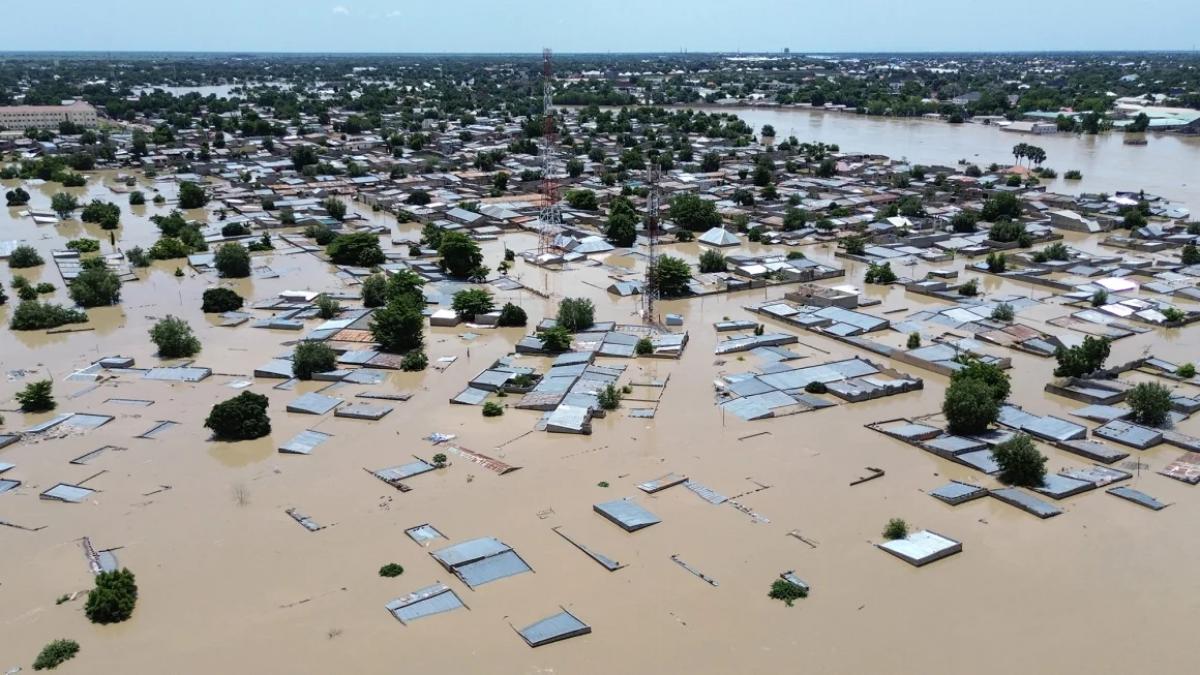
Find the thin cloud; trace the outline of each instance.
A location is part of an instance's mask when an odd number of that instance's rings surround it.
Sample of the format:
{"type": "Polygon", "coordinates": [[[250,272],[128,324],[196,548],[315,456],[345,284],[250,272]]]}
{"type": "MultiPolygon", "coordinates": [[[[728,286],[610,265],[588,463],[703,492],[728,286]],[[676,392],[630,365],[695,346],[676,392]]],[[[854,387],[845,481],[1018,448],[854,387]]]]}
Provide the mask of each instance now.
{"type": "Polygon", "coordinates": [[[342,15],[350,15],[350,9],[343,5],[337,5],[332,8],[332,13],[342,15]]]}
{"type": "Polygon", "coordinates": [[[399,18],[403,16],[403,12],[400,10],[392,10],[386,14],[386,18],[399,18]]]}

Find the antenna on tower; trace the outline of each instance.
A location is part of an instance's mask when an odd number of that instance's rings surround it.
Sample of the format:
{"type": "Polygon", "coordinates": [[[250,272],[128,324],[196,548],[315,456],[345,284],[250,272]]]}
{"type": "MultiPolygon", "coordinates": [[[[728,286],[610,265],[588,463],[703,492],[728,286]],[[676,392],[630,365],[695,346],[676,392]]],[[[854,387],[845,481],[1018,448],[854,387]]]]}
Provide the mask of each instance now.
{"type": "Polygon", "coordinates": [[[651,326],[657,325],[655,314],[655,302],[658,296],[657,273],[657,259],[656,242],[658,234],[658,224],[660,201],[658,183],[659,166],[655,160],[647,161],[646,180],[648,190],[644,221],[645,229],[648,240],[648,256],[646,278],[642,292],[643,310],[643,322],[651,326]]]}
{"type": "Polygon", "coordinates": [[[538,262],[541,263],[551,245],[562,223],[561,211],[558,202],[557,185],[553,177],[553,157],[557,143],[557,135],[554,115],[552,73],[552,52],[546,47],[543,51],[543,114],[544,126],[541,145],[542,189],[546,202],[540,213],[539,224],[538,262]]]}

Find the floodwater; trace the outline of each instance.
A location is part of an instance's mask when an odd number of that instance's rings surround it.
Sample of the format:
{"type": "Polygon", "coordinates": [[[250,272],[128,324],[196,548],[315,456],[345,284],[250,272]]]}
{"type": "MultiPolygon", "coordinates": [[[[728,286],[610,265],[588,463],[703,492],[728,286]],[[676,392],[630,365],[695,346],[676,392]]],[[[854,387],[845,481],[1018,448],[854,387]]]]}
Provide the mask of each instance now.
{"type": "Polygon", "coordinates": [[[1148,133],[1146,146],[1124,145],[1124,133],[1113,132],[1096,135],[1057,134],[1035,135],[1001,131],[999,126],[976,124],[951,124],[934,120],[875,117],[846,113],[795,108],[701,106],[706,111],[737,113],[758,134],[766,123],[775,127],[779,141],[793,135],[802,142],[818,141],[838,144],[843,151],[868,152],[928,165],[935,164],[954,166],[960,159],[985,167],[994,162],[1004,166],[1013,164],[1012,146],[1024,142],[1045,148],[1048,157],[1043,166],[1054,168],[1060,177],[1042,182],[1048,190],[1070,194],[1144,190],[1188,206],[1195,213],[1200,213],[1200,174],[1195,170],[1200,151],[1200,137],[1166,133],[1148,133]],[[1071,168],[1081,171],[1084,179],[1068,181],[1061,177],[1071,168]]]}
{"type": "MultiPolygon", "coordinates": [[[[0,405],[41,372],[53,376],[60,411],[111,413],[116,420],[87,434],[20,443],[0,451],[24,486],[0,497],[0,519],[40,530],[0,529],[0,668],[29,667],[42,644],[65,636],[79,641],[82,652],[59,672],[533,673],[999,673],[1190,673],[1191,621],[1200,609],[1200,584],[1189,568],[1200,555],[1197,490],[1153,473],[1181,452],[1164,446],[1136,456],[1147,465],[1130,484],[1174,505],[1156,514],[1096,490],[1058,503],[1067,513],[1045,522],[988,498],[952,508],[922,493],[954,478],[996,485],[990,479],[864,428],[871,421],[936,412],[946,378],[896,364],[926,381],[925,391],[773,420],[746,423],[713,407],[712,379],[718,374],[756,368],[754,356],[714,358],[715,320],[752,317],[742,305],[782,296],[782,288],[661,303],[661,311],[683,313],[691,340],[681,361],[601,359],[629,366],[621,382],[669,378],[654,420],[629,418],[622,410],[596,422],[591,437],[529,433],[539,413],[516,410],[485,420],[477,408],[446,403],[474,374],[510,351],[521,330],[426,330],[429,359],[459,357],[445,372],[395,373],[376,387],[347,385],[325,393],[350,398],[360,390],[415,393],[379,423],[286,413],[287,401],[324,384],[305,382],[289,393],[260,378],[248,389],[270,397],[271,437],[233,444],[211,442],[201,424],[211,405],[240,391],[227,386],[279,353],[298,333],[217,326],[198,311],[202,290],[226,282],[249,299],[264,299],[286,289],[341,290],[330,268],[312,255],[276,253],[255,259],[282,273],[279,279],[224,282],[161,262],[124,287],[122,306],[90,311],[92,331],[55,335],[9,332],[10,305],[0,309],[0,405]],[[134,356],[140,368],[158,363],[145,331],[168,312],[188,319],[205,346],[195,362],[217,372],[199,384],[172,384],[122,375],[91,388],[63,377],[104,354],[134,356]],[[403,530],[427,522],[457,541],[492,535],[514,547],[535,571],[469,590],[443,570],[403,530]],[[55,599],[93,584],[78,541],[85,535],[136,573],[141,595],[132,620],[115,626],[92,626],[83,615],[83,596],[56,606],[55,599]],[[502,477],[450,453],[450,467],[406,481],[414,490],[401,494],[364,472],[447,451],[420,439],[433,431],[458,434],[457,443],[523,468],[502,477]],[[918,570],[872,547],[892,516],[963,541],[963,553],[918,570]],[[471,608],[402,625],[385,612],[385,602],[439,580],[448,583],[471,608]],[[758,522],[728,506],[710,506],[679,486],[647,497],[633,485],[671,471],[683,473],[727,496],[771,486],[740,499],[771,522],[758,522]],[[530,650],[512,630],[559,611],[563,605],[594,628],[588,636],[530,650]],[[664,522],[630,535],[592,512],[591,504],[632,495],[664,522]],[[765,596],[773,579],[791,569],[814,586],[792,609],[765,596]],[[99,491],[82,505],[40,501],[36,494],[60,481],[79,481],[101,472],[85,484],[99,491]],[[279,455],[275,448],[304,428],[334,434],[310,456],[279,455]],[[610,574],[552,532],[553,526],[627,566],[610,574]],[[328,528],[311,534],[283,513],[293,506],[328,528]],[[721,584],[710,587],[669,560],[674,553],[721,584]],[[154,440],[134,438],[159,420],[181,422],[154,440]],[[121,446],[80,467],[67,461],[103,445],[121,446]],[[885,477],[849,488],[868,466],[886,469],[885,477]],[[405,566],[398,579],[376,575],[388,561],[405,566]],[[114,397],[154,400],[148,408],[105,402],[114,397]],[[794,529],[818,545],[813,549],[786,534],[794,529]]],[[[518,262],[512,274],[551,299],[525,291],[499,294],[498,301],[520,302],[535,323],[566,294],[592,298],[599,318],[633,323],[637,300],[607,295],[610,268],[581,266],[552,273],[518,262]]],[[[1012,351],[1015,402],[1033,411],[1066,417],[1078,404],[1042,392],[1053,362],[1012,351]]],[[[1112,362],[1152,353],[1179,361],[1196,359],[1195,337],[1174,330],[1149,332],[1115,344],[1112,362]]],[[[0,209],[2,237],[30,239],[44,255],[92,225],[37,226],[0,209]]],[[[800,332],[802,364],[855,355],[840,342],[800,332]]],[[[944,305],[895,287],[866,291],[883,302],[873,313],[944,305]]],[[[125,215],[120,245],[154,241],[148,216],[170,205],[125,215]]],[[[505,243],[517,251],[534,245],[531,237],[518,235],[484,245],[487,264],[497,266],[505,243]]],[[[1069,309],[1047,301],[1020,319],[1039,328],[1069,309]]],[[[5,429],[22,429],[49,417],[5,411],[5,429]]],[[[1051,470],[1086,462],[1043,444],[1051,470]]],[[[1030,294],[1030,289],[985,278],[985,292],[1030,294]]],[[[100,173],[83,192],[107,196],[109,176],[100,173]]],[[[60,287],[54,298],[66,301],[55,267],[31,271],[60,287]]],[[[401,237],[417,229],[371,213],[401,237]]],[[[847,279],[829,283],[861,283],[861,265],[850,264],[847,279]]],[[[35,190],[33,207],[46,207],[52,189],[35,190]]],[[[831,261],[833,250],[813,245],[808,256],[831,261]]],[[[1200,423],[1189,419],[1180,430],[1200,436],[1200,423]]],[[[625,257],[619,267],[641,269],[641,258],[625,257]]],[[[922,276],[929,268],[920,264],[897,272],[922,276]]]]}

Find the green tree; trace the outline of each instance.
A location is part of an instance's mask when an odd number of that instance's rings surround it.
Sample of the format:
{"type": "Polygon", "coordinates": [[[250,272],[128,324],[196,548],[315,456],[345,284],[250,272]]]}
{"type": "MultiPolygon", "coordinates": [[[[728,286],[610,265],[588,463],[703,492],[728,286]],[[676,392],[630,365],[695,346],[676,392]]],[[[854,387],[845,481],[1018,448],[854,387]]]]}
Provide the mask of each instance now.
{"type": "Polygon", "coordinates": [[[897,518],[892,518],[887,523],[882,533],[885,538],[889,540],[895,540],[904,539],[908,536],[909,530],[907,523],[903,519],[897,518]]]}
{"type": "Polygon", "coordinates": [[[653,282],[661,296],[665,298],[680,297],[689,293],[689,283],[691,279],[691,268],[683,259],[668,255],[662,255],[657,257],[651,273],[653,282]]]}
{"type": "Polygon", "coordinates": [[[1022,210],[1021,204],[1017,196],[1010,192],[1001,192],[986,200],[980,214],[982,221],[995,222],[1001,219],[1009,219],[1014,220],[1020,217],[1022,210]]]}
{"type": "Polygon", "coordinates": [[[707,273],[726,272],[728,267],[726,257],[716,250],[710,249],[706,249],[699,257],[699,271],[702,273],[707,273]]]}
{"type": "Polygon", "coordinates": [[[784,231],[795,231],[803,228],[807,221],[808,216],[807,212],[802,209],[791,207],[785,212],[783,220],[783,227],[784,231]]]}
{"type": "Polygon", "coordinates": [[[945,393],[942,410],[952,434],[971,435],[984,432],[998,418],[999,407],[994,397],[994,391],[986,382],[976,378],[967,378],[951,382],[945,393]]]}
{"type": "Polygon", "coordinates": [[[520,307],[512,303],[507,303],[502,307],[498,323],[502,327],[514,327],[525,326],[527,323],[527,316],[525,311],[520,307]]]}
{"type": "Polygon", "coordinates": [[[345,203],[335,197],[329,197],[322,201],[322,206],[329,215],[336,220],[340,221],[344,220],[347,212],[347,208],[345,203]]]}
{"type": "Polygon", "coordinates": [[[1058,347],[1055,352],[1055,356],[1058,366],[1053,373],[1057,377],[1078,377],[1090,374],[1102,368],[1111,351],[1111,344],[1109,338],[1086,336],[1082,344],[1070,347],[1058,347]]]}
{"type": "Polygon", "coordinates": [[[217,287],[204,290],[202,297],[202,313],[220,313],[234,311],[241,309],[244,303],[243,298],[230,288],[217,287]]]}
{"type": "Polygon", "coordinates": [[[542,342],[542,346],[545,351],[553,353],[562,352],[569,350],[573,339],[570,332],[565,328],[561,326],[554,326],[541,331],[537,335],[542,342]]]}
{"type": "Polygon", "coordinates": [[[714,203],[692,194],[682,194],[676,196],[671,200],[669,210],[669,217],[678,225],[694,231],[707,230],[721,224],[721,219],[714,203]]]}
{"type": "Polygon", "coordinates": [[[566,192],[566,202],[573,208],[583,210],[594,211],[599,208],[595,192],[589,189],[577,189],[566,192]]]}
{"type": "Polygon", "coordinates": [[[952,217],[951,222],[952,229],[956,232],[963,233],[969,233],[976,231],[976,224],[978,220],[978,215],[972,211],[961,211],[952,217]]]}
{"type": "Polygon", "coordinates": [[[78,201],[75,196],[68,193],[61,192],[53,195],[51,199],[51,209],[61,218],[66,218],[70,216],[72,212],[78,208],[78,201]]]}
{"type": "Polygon", "coordinates": [[[1200,265],[1200,251],[1195,244],[1187,244],[1183,246],[1181,254],[1181,262],[1185,265],[1189,266],[1196,265],[1200,265]]]}
{"type": "Polygon", "coordinates": [[[85,206],[81,212],[80,219],[84,222],[98,223],[102,229],[111,230],[118,228],[121,213],[120,207],[115,204],[95,199],[85,206]]]}
{"type": "Polygon", "coordinates": [[[635,346],[635,354],[639,356],[647,356],[653,354],[654,350],[653,342],[647,337],[640,337],[635,346]]]}
{"type": "Polygon", "coordinates": [[[399,298],[406,298],[419,307],[425,305],[425,298],[422,288],[426,281],[422,277],[411,270],[403,269],[395,272],[387,278],[387,301],[399,298]]]}
{"type": "Polygon", "coordinates": [[[994,307],[990,317],[995,321],[1008,322],[1013,321],[1015,314],[1014,310],[1011,304],[1007,303],[1000,303],[994,307]]]}
{"type": "Polygon", "coordinates": [[[358,232],[337,235],[327,247],[326,252],[334,264],[364,267],[373,267],[384,262],[385,258],[379,243],[378,235],[370,232],[358,232]]]}
{"type": "Polygon", "coordinates": [[[721,159],[719,153],[711,151],[704,154],[702,158],[700,170],[705,173],[712,173],[720,170],[721,159]]]}
{"type": "Polygon", "coordinates": [[[1144,382],[1138,384],[1128,392],[1125,402],[1133,412],[1132,419],[1137,423],[1150,426],[1163,426],[1169,419],[1169,414],[1172,407],[1171,393],[1169,389],[1160,384],[1151,382],[1144,382]]]}
{"type": "Polygon", "coordinates": [[[795,600],[805,598],[808,594],[808,590],[803,587],[781,578],[774,581],[768,593],[768,597],[783,601],[787,607],[792,607],[795,600]]]}
{"type": "Polygon", "coordinates": [[[387,279],[381,274],[372,274],[364,279],[361,286],[361,295],[364,307],[370,308],[382,306],[387,302],[387,279]]]}
{"type": "Polygon", "coordinates": [[[28,383],[15,397],[22,411],[28,413],[46,412],[55,408],[57,404],[52,394],[52,380],[47,379],[28,383]]]}
{"type": "Polygon", "coordinates": [[[615,387],[611,382],[597,395],[598,403],[603,410],[609,411],[614,410],[619,407],[622,396],[620,390],[615,387]]]}
{"type": "Polygon", "coordinates": [[[70,309],[50,303],[41,303],[35,300],[25,300],[20,303],[14,311],[10,321],[10,329],[15,330],[41,330],[54,328],[71,323],[83,323],[89,321],[86,313],[78,310],[70,309]]]}
{"type": "Polygon", "coordinates": [[[1011,384],[1009,376],[1006,371],[994,364],[985,362],[973,356],[959,356],[956,361],[958,368],[951,374],[951,383],[972,379],[981,381],[988,387],[994,401],[999,405],[1005,404],[1011,392],[1011,384]]]}
{"type": "Polygon", "coordinates": [[[398,296],[390,299],[387,305],[374,311],[371,315],[370,328],[374,340],[378,343],[381,350],[390,353],[402,353],[421,348],[423,344],[424,317],[414,299],[408,296],[398,296]]]}
{"type": "Polygon", "coordinates": [[[504,409],[502,405],[494,401],[489,401],[484,403],[482,410],[482,415],[485,417],[497,417],[503,415],[504,409]]]}
{"type": "Polygon", "coordinates": [[[449,276],[459,279],[465,279],[476,275],[478,270],[482,267],[483,255],[479,245],[465,234],[451,231],[444,233],[438,249],[442,267],[449,276]]]}
{"type": "Polygon", "coordinates": [[[595,308],[592,302],[585,298],[564,298],[558,308],[556,324],[572,332],[585,331],[593,325],[595,308]]]}
{"type": "Polygon", "coordinates": [[[1004,243],[1018,242],[1022,237],[1026,236],[1026,232],[1024,223],[1009,221],[1002,221],[996,223],[990,228],[988,238],[993,241],[1004,243]]]}
{"type": "Polygon", "coordinates": [[[484,289],[465,289],[455,293],[452,300],[452,308],[463,320],[472,321],[479,315],[491,312],[494,308],[494,302],[491,293],[484,289]]]}
{"type": "Polygon", "coordinates": [[[266,396],[248,391],[244,391],[236,396],[214,405],[203,426],[212,430],[217,440],[235,441],[256,439],[271,434],[271,422],[267,412],[269,401],[266,396]]]}
{"type": "Polygon", "coordinates": [[[139,206],[145,204],[145,194],[139,190],[135,190],[129,194],[129,204],[132,206],[139,206]]]}
{"type": "Polygon", "coordinates": [[[191,356],[200,351],[201,347],[200,341],[196,338],[188,324],[182,319],[169,315],[155,323],[149,332],[151,341],[157,346],[159,356],[163,358],[178,358],[191,356]]]}
{"type": "Polygon", "coordinates": [[[1046,458],[1038,451],[1031,438],[1027,434],[1019,433],[1008,440],[998,444],[992,450],[993,457],[1000,469],[999,479],[1007,484],[1028,487],[1040,487],[1044,484],[1046,458]]]}
{"type": "Polygon", "coordinates": [[[251,263],[250,256],[246,248],[238,243],[229,243],[219,247],[216,252],[213,265],[218,271],[221,277],[230,278],[244,278],[251,275],[251,263]]]}
{"type": "Polygon", "coordinates": [[[120,570],[104,571],[97,575],[95,588],[89,592],[85,607],[85,613],[92,623],[105,624],[123,622],[131,617],[138,597],[138,590],[133,573],[124,568],[120,570]]]}
{"type": "Polygon", "coordinates": [[[179,207],[184,210],[201,208],[208,203],[208,196],[202,187],[193,182],[187,181],[182,181],[179,186],[179,207]]]}
{"type": "Polygon", "coordinates": [[[323,342],[305,340],[299,343],[294,350],[292,358],[292,368],[294,376],[302,380],[312,379],[313,374],[334,371],[337,367],[336,360],[337,356],[335,351],[323,342]]]}
{"type": "Polygon", "coordinates": [[[5,193],[6,205],[10,207],[21,206],[28,204],[30,197],[29,193],[19,186],[5,193]]]}
{"type": "Polygon", "coordinates": [[[102,258],[91,258],[83,262],[81,270],[76,277],[70,284],[69,291],[72,300],[82,307],[93,307],[117,304],[120,298],[121,281],[115,273],[108,269],[107,265],[102,258]]]}
{"type": "Polygon", "coordinates": [[[314,303],[318,310],[318,316],[323,319],[332,319],[342,310],[339,302],[325,293],[318,295],[314,303]]]}
{"type": "Polygon", "coordinates": [[[611,203],[607,222],[606,237],[614,246],[623,247],[630,247],[635,243],[637,234],[636,228],[638,217],[630,201],[624,197],[617,197],[611,203]]]}

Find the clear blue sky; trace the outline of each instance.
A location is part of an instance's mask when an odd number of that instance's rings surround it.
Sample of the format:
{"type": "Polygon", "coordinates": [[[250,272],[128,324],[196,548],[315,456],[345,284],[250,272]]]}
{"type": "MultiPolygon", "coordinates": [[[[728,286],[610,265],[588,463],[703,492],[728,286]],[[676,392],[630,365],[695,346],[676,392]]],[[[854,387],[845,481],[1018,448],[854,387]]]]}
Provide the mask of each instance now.
{"type": "Polygon", "coordinates": [[[187,2],[154,0],[57,0],[13,2],[3,8],[4,28],[0,50],[81,51],[97,50],[353,52],[537,52],[545,45],[561,52],[688,51],[776,51],[789,46],[793,52],[1107,50],[1192,50],[1200,40],[1200,0],[781,0],[370,0],[192,0],[187,2]]]}

